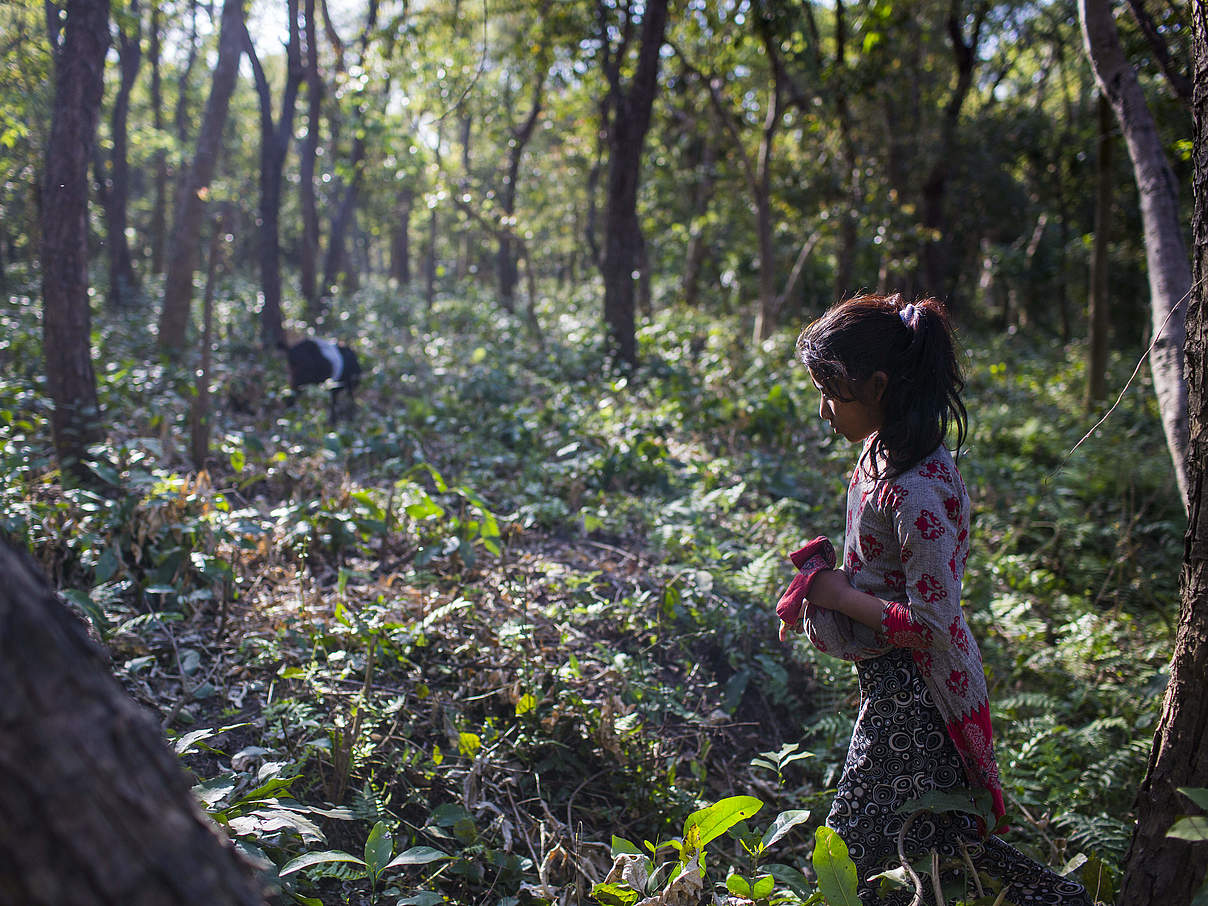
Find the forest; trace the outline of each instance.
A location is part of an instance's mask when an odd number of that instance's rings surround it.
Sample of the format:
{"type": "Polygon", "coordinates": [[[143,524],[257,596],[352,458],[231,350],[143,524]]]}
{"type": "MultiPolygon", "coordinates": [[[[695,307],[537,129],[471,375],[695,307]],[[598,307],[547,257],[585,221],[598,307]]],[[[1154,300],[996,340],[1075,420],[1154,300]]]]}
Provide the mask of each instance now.
{"type": "MultiPolygon", "coordinates": [[[[833,303],[864,291],[942,300],[959,339],[970,430],[957,459],[973,504],[962,606],[983,657],[1007,813],[1004,840],[1111,905],[1208,903],[1208,688],[1208,520],[1200,525],[1208,447],[1201,290],[1208,266],[1208,44],[1197,0],[323,0],[8,0],[0,6],[0,794],[0,903],[753,906],[857,903],[855,867],[827,819],[861,695],[854,665],[777,634],[776,601],[795,573],[786,554],[817,534],[843,541],[845,498],[859,449],[828,430],[796,336],[833,303]]],[[[993,906],[1014,901],[966,862],[940,873],[938,857],[884,872],[880,890],[920,902],[993,906]]]]}

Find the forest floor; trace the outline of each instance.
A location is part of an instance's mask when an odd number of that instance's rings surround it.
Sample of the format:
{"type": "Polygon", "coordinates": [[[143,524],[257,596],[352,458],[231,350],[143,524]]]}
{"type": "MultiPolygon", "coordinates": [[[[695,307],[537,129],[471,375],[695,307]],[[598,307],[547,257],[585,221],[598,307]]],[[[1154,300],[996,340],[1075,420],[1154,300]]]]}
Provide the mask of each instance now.
{"type": "MultiPolygon", "coordinates": [[[[283,405],[284,364],[255,349],[253,314],[234,302],[219,311],[227,337],[212,382],[218,392],[210,460],[200,473],[186,460],[190,371],[157,364],[142,319],[100,319],[101,401],[112,429],[93,466],[118,490],[104,494],[61,486],[51,464],[34,306],[14,296],[3,315],[7,361],[25,363],[0,379],[4,535],[34,552],[66,599],[86,615],[126,688],[164,725],[207,810],[262,868],[283,903],[586,903],[619,844],[673,841],[689,813],[729,795],[761,799],[755,829],[796,808],[811,814],[759,861],[787,903],[812,891],[808,858],[844,753],[857,692],[851,667],[777,639],[773,603],[792,573],[782,554],[813,533],[841,540],[842,494],[853,451],[821,433],[808,375],[792,362],[792,336],[748,349],[737,320],[668,311],[640,336],[641,369],[624,375],[604,364],[594,307],[540,312],[547,334],[539,345],[481,300],[448,300],[430,314],[384,293],[363,292],[333,332],[356,347],[368,371],[353,414],[329,427],[323,392],[313,388],[293,407],[283,405]],[[379,872],[382,834],[399,863],[379,872]]],[[[985,656],[1016,845],[1097,882],[1104,901],[1128,839],[1132,796],[1143,772],[1176,611],[1181,518],[1151,394],[1142,378],[1095,436],[1070,456],[1091,419],[1081,408],[1081,350],[1049,340],[976,334],[966,339],[973,433],[961,463],[977,511],[965,599],[985,656]]],[[[724,884],[727,868],[756,873],[732,839],[710,850],[710,883],[724,884]]],[[[1121,356],[1111,373],[1120,388],[1134,363],[1121,356]]]]}

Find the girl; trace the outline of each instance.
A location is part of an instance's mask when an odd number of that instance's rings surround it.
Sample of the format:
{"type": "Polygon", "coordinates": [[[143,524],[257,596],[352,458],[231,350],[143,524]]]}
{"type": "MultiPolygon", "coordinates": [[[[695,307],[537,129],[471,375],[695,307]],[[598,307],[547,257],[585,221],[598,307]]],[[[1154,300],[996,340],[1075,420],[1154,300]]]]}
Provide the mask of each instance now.
{"type": "MultiPolygon", "coordinates": [[[[934,849],[946,863],[975,864],[978,871],[1001,880],[1014,904],[1091,904],[1083,886],[1062,878],[995,837],[973,816],[962,813],[901,814],[902,805],[935,790],[985,789],[996,819],[1005,811],[992,742],[987,691],[980,653],[961,612],[961,582],[969,549],[969,496],[944,440],[953,427],[959,452],[968,426],[961,395],[964,385],[947,316],[934,298],[906,305],[899,296],[863,295],[834,306],[799,335],[797,349],[822,397],[818,415],[849,441],[863,445],[849,485],[843,563],[837,570],[830,542],[820,537],[791,557],[799,572],[777,607],[783,640],[788,631],[804,631],[816,649],[856,663],[861,691],[859,713],[827,825],[843,838],[860,873],[860,894],[868,905],[877,902],[869,876],[899,864],[898,835],[909,818],[904,850],[912,861],[934,849]]],[[[912,893],[900,890],[885,902],[907,903],[912,893]]],[[[923,883],[926,901],[933,904],[932,884],[923,883]]]]}

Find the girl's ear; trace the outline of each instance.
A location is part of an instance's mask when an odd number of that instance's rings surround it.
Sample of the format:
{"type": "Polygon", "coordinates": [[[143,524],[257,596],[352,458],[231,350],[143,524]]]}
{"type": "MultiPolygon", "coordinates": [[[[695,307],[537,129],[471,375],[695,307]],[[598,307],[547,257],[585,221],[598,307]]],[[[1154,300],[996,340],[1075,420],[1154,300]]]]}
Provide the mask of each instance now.
{"type": "Polygon", "coordinates": [[[872,404],[880,404],[884,397],[888,384],[888,376],[886,372],[879,370],[870,375],[865,384],[864,389],[868,397],[868,402],[872,404]]]}

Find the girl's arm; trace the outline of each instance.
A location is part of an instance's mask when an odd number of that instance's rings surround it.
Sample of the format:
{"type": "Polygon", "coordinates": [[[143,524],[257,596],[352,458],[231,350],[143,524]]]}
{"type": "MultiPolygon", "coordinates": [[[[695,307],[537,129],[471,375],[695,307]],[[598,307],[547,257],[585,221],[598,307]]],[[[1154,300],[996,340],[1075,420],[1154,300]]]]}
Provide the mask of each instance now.
{"type": "Polygon", "coordinates": [[[860,623],[878,631],[882,631],[885,609],[888,602],[859,590],[851,585],[845,572],[841,570],[825,570],[816,574],[810,589],[809,603],[827,610],[837,611],[860,623]]]}
{"type": "Polygon", "coordinates": [[[925,476],[926,463],[915,473],[925,481],[911,480],[901,483],[907,487],[894,486],[886,498],[901,551],[902,596],[886,601],[853,587],[845,571],[820,572],[810,590],[810,603],[818,607],[833,610],[880,633],[894,647],[925,648],[961,641],[960,598],[968,536],[967,501],[950,472],[925,476]]]}

